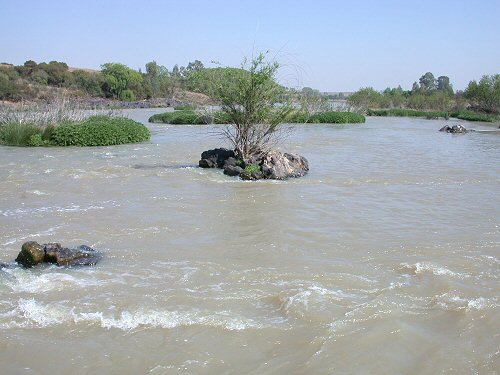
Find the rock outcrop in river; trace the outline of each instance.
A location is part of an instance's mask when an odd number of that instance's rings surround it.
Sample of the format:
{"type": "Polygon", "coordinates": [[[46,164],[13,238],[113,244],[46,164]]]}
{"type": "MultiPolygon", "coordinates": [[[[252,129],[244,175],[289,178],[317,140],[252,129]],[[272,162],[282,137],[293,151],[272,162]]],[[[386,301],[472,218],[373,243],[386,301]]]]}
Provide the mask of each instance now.
{"type": "Polygon", "coordinates": [[[58,243],[50,243],[42,245],[34,241],[30,241],[23,244],[21,252],[18,255],[15,261],[24,267],[29,268],[41,263],[49,263],[56,264],[59,266],[82,266],[93,265],[102,259],[102,254],[99,252],[85,245],[81,245],[75,249],[64,248],[58,243]]]}
{"type": "Polygon", "coordinates": [[[202,154],[198,165],[203,168],[219,168],[224,170],[224,174],[231,176],[238,176],[242,179],[247,180],[272,179],[282,180],[293,177],[300,177],[305,175],[309,169],[307,158],[296,154],[282,153],[275,150],[269,152],[262,156],[257,156],[248,161],[237,160],[234,151],[222,148],[205,151],[202,154]]]}
{"type": "Polygon", "coordinates": [[[439,130],[440,132],[455,133],[466,133],[471,131],[472,130],[468,130],[463,126],[458,124],[450,127],[451,126],[447,125],[443,127],[439,130]]]}

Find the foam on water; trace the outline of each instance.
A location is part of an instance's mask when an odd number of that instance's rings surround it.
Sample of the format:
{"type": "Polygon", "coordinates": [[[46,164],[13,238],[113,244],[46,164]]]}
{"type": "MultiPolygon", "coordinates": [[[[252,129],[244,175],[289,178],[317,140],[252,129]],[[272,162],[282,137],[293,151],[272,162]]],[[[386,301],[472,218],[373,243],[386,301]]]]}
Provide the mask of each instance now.
{"type": "Polygon", "coordinates": [[[20,299],[13,309],[0,313],[0,327],[4,329],[23,328],[40,328],[64,325],[75,325],[79,324],[96,325],[102,328],[109,329],[114,328],[126,331],[138,329],[159,328],[170,329],[183,326],[204,326],[231,330],[260,329],[270,327],[269,323],[261,322],[239,315],[227,310],[215,311],[205,311],[197,309],[177,310],[168,310],[141,308],[134,310],[125,310],[115,313],[99,311],[82,311],[80,307],[72,306],[67,306],[62,303],[45,303],[32,299],[20,299]]]}
{"type": "Polygon", "coordinates": [[[30,215],[43,215],[53,213],[58,213],[85,212],[89,211],[102,210],[108,207],[112,207],[118,204],[114,201],[105,201],[95,204],[91,204],[87,206],[83,206],[74,203],[64,206],[55,205],[51,206],[46,206],[34,208],[29,207],[12,209],[0,210],[0,215],[7,217],[20,217],[30,215]]]}
{"type": "Polygon", "coordinates": [[[455,272],[445,267],[441,266],[428,262],[418,262],[414,264],[402,263],[400,265],[400,270],[408,273],[412,275],[418,275],[431,274],[437,276],[445,276],[461,278],[467,278],[468,275],[455,272]]]}
{"type": "Polygon", "coordinates": [[[3,269],[4,275],[0,279],[2,285],[8,288],[15,293],[28,293],[33,294],[62,291],[63,290],[73,290],[76,288],[83,288],[91,286],[102,285],[104,281],[96,279],[93,275],[88,273],[84,274],[80,273],[74,274],[57,271],[60,269],[56,266],[50,266],[41,272],[28,272],[24,269],[20,267],[3,269]]]}

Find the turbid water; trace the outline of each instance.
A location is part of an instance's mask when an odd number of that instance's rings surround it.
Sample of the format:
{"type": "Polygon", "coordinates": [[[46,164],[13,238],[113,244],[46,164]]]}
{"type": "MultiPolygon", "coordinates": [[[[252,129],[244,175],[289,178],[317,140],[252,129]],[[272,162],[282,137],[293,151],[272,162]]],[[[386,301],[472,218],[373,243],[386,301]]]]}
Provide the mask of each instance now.
{"type": "MultiPolygon", "coordinates": [[[[366,124],[345,126],[323,125],[299,126],[282,148],[307,156],[312,171],[304,178],[285,181],[244,182],[215,171],[196,168],[201,151],[226,144],[213,135],[215,127],[151,125],[152,138],[150,143],[94,148],[0,148],[0,262],[14,260],[24,241],[61,242],[66,246],[88,244],[104,252],[103,262],[91,268],[42,267],[26,270],[20,268],[0,270],[0,361],[2,374],[477,374],[498,374],[500,367],[500,325],[499,292],[500,262],[500,136],[494,133],[444,134],[437,132],[448,121],[396,118],[368,118],[366,124]]],[[[143,122],[152,111],[139,110],[128,113],[143,122]]],[[[487,129],[486,125],[465,123],[467,127],[487,129]]]]}

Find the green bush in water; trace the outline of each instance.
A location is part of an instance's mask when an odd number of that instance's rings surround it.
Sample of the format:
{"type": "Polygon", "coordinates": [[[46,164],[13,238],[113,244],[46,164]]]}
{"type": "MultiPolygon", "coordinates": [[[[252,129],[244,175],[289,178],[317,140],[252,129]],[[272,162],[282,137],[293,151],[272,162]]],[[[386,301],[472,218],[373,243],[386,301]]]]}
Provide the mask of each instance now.
{"type": "Polygon", "coordinates": [[[154,115],[150,117],[148,121],[154,123],[177,124],[197,125],[206,124],[227,124],[231,122],[229,115],[222,111],[217,111],[212,114],[208,113],[206,114],[188,110],[180,110],[182,111],[168,112],[154,115]]]}
{"type": "Polygon", "coordinates": [[[192,111],[196,110],[197,107],[195,105],[191,104],[186,104],[188,105],[182,105],[176,106],[175,105],[174,110],[178,111],[183,110],[188,110],[192,111]]]}
{"type": "Polygon", "coordinates": [[[51,138],[51,143],[58,146],[103,146],[142,142],[150,139],[150,133],[148,128],[141,124],[130,119],[125,118],[102,116],[94,116],[80,123],[70,123],[64,124],[54,129],[51,138]]]}
{"type": "Polygon", "coordinates": [[[203,124],[207,124],[207,119],[203,116],[193,111],[181,110],[183,111],[168,112],[154,115],[150,117],[148,121],[154,123],[179,124],[196,125],[203,124]]]}
{"type": "Polygon", "coordinates": [[[365,118],[363,115],[352,112],[330,111],[328,112],[321,112],[310,115],[300,112],[294,114],[289,117],[288,121],[292,123],[326,123],[335,124],[358,123],[365,123],[365,118]]]}
{"type": "Polygon", "coordinates": [[[395,108],[390,109],[367,109],[367,116],[383,116],[412,117],[423,117],[428,119],[443,118],[447,119],[451,117],[471,121],[476,121],[493,122],[497,120],[497,116],[465,110],[448,112],[444,111],[422,111],[409,109],[395,108]]]}

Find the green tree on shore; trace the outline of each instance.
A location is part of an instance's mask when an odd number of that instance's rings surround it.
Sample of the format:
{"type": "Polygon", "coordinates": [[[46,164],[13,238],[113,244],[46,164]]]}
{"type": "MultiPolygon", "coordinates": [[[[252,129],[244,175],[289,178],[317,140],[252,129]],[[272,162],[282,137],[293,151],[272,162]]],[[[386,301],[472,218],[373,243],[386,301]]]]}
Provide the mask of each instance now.
{"type": "Polygon", "coordinates": [[[481,111],[492,113],[500,113],[500,73],[495,75],[486,75],[482,77],[479,83],[474,80],[469,83],[467,88],[464,93],[464,97],[470,102],[472,106],[481,111]]]}
{"type": "Polygon", "coordinates": [[[130,94],[131,92],[135,98],[134,88],[137,92],[143,81],[142,75],[138,72],[122,64],[116,63],[107,63],[102,65],[102,69],[101,71],[104,77],[105,81],[103,86],[103,90],[108,97],[124,100],[134,100],[130,94]]]}

